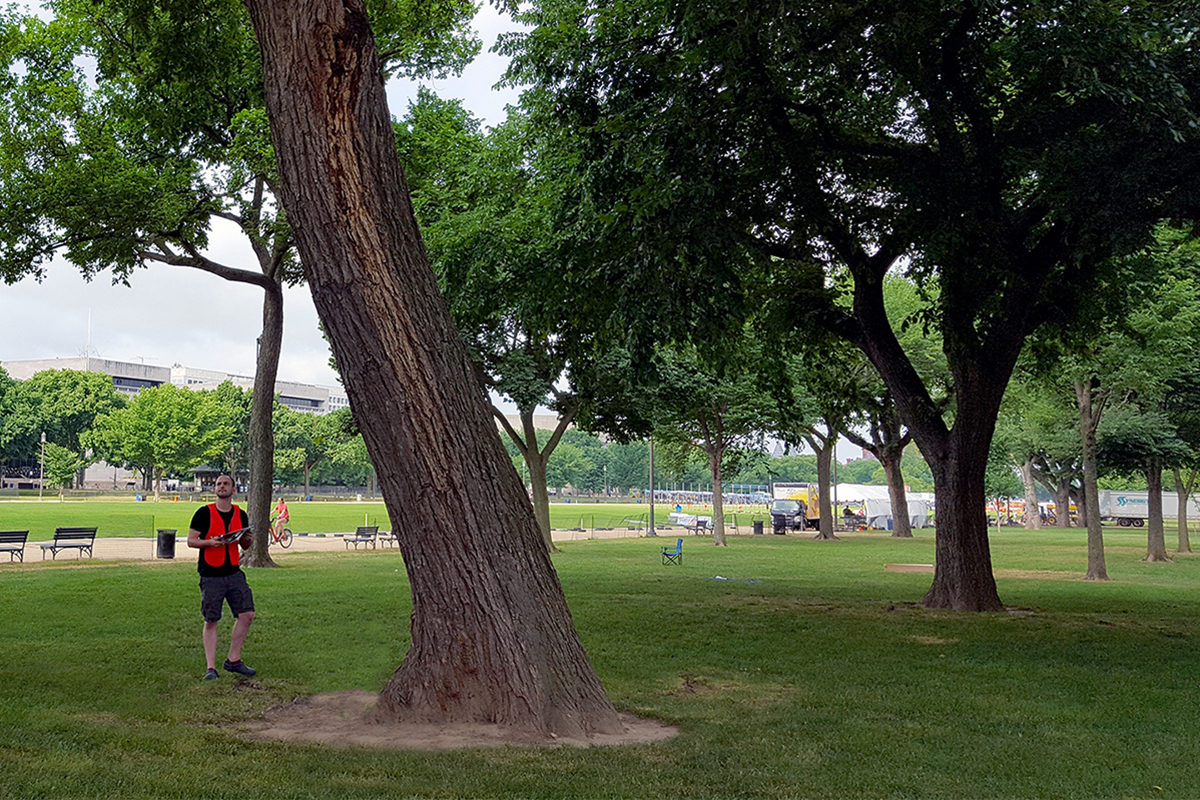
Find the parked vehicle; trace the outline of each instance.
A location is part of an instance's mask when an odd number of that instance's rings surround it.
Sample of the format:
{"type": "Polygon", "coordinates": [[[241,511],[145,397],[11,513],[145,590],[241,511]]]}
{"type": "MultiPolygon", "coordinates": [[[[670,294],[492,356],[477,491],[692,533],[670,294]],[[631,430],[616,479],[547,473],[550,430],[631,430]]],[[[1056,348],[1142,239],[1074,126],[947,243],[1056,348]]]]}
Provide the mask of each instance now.
{"type": "Polygon", "coordinates": [[[771,505],[772,523],[777,530],[781,527],[799,529],[815,529],[819,527],[820,506],[817,486],[809,483],[775,483],[772,488],[773,500],[771,505]],[[780,512],[776,513],[776,504],[782,501],[794,502],[798,506],[779,505],[780,512]],[[785,518],[785,524],[781,525],[776,522],[777,515],[785,518]]]}
{"type": "MultiPolygon", "coordinates": [[[[1120,527],[1143,527],[1149,516],[1149,493],[1145,491],[1100,490],[1099,495],[1099,504],[1101,521],[1114,521],[1120,527]]],[[[1172,491],[1164,491],[1162,495],[1163,519],[1178,519],[1178,495],[1172,491]]],[[[1187,515],[1194,519],[1200,518],[1200,507],[1195,498],[1188,498],[1187,515]]]]}
{"type": "Polygon", "coordinates": [[[791,499],[779,499],[771,501],[770,512],[773,530],[774,534],[785,534],[789,529],[802,530],[806,529],[806,507],[803,501],[791,499]]]}

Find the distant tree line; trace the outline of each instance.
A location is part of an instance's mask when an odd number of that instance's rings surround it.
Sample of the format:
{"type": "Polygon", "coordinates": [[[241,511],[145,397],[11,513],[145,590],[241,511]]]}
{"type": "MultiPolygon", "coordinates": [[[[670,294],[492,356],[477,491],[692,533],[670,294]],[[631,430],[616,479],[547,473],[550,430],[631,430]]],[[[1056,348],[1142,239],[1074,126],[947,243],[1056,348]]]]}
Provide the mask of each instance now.
{"type": "MultiPolygon", "coordinates": [[[[145,388],[129,399],[116,391],[108,375],[72,370],[46,370],[18,382],[0,368],[0,465],[41,466],[41,435],[45,433],[45,483],[58,489],[80,486],[85,468],[100,461],[136,471],[142,476],[142,491],[159,492],[164,479],[192,480],[194,467],[217,467],[243,478],[248,474],[250,419],[253,393],[226,381],[213,390],[193,390],[168,384],[145,388]]],[[[321,417],[293,410],[274,400],[275,482],[309,488],[315,484],[371,486],[375,474],[348,408],[321,417]]]]}

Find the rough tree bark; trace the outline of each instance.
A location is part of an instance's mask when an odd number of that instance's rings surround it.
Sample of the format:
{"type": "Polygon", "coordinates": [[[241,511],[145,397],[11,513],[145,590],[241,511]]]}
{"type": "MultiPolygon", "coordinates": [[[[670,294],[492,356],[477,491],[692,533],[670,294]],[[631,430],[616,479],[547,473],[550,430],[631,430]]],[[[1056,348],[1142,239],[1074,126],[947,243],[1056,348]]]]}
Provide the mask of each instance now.
{"type": "Polygon", "coordinates": [[[817,456],[819,521],[818,533],[814,538],[818,540],[838,540],[834,530],[834,514],[831,498],[831,489],[832,461],[838,433],[831,427],[824,436],[814,429],[803,435],[806,441],[817,456]]]}
{"type": "Polygon", "coordinates": [[[1156,459],[1151,459],[1145,472],[1147,480],[1148,500],[1147,547],[1145,560],[1149,562],[1162,562],[1171,560],[1166,551],[1163,520],[1162,487],[1162,470],[1161,463],[1156,459]]]}
{"type": "Polygon", "coordinates": [[[893,538],[913,538],[911,520],[901,466],[902,452],[898,453],[883,449],[878,457],[884,469],[888,487],[893,520],[893,538]]]}
{"type": "Polygon", "coordinates": [[[1031,530],[1040,530],[1042,526],[1040,509],[1037,498],[1037,492],[1033,472],[1032,459],[1027,458],[1019,467],[1022,477],[1025,499],[1025,517],[1024,528],[1031,530]]]}
{"type": "Polygon", "coordinates": [[[1094,398],[1094,381],[1089,378],[1075,382],[1075,390],[1079,415],[1083,469],[1083,503],[1079,505],[1081,520],[1087,529],[1088,557],[1087,580],[1108,580],[1106,567],[1098,497],[1098,474],[1096,440],[1096,432],[1105,402],[1103,394],[1099,399],[1094,398]]]}
{"type": "Polygon", "coordinates": [[[257,532],[243,556],[245,565],[253,567],[277,567],[269,553],[270,537],[269,532],[274,466],[274,435],[273,422],[274,390],[282,341],[283,315],[283,297],[281,285],[277,280],[261,284],[264,290],[262,333],[259,338],[253,394],[251,400],[251,416],[248,433],[250,456],[250,475],[247,509],[251,526],[257,532]]]}
{"type": "Polygon", "coordinates": [[[1176,467],[1173,472],[1178,504],[1178,542],[1177,551],[1182,553],[1191,552],[1188,513],[1188,502],[1199,470],[1191,469],[1186,483],[1182,471],[1176,467]]]}
{"type": "Polygon", "coordinates": [[[391,518],[422,521],[397,529],[412,590],[411,648],[382,692],[376,714],[405,720],[491,722],[542,735],[576,736],[620,730],[621,725],[581,645],[528,499],[502,445],[464,347],[438,289],[415,224],[406,183],[397,158],[380,63],[362,0],[247,0],[262,56],[267,110],[279,166],[282,197],[321,320],[330,336],[355,417],[364,436],[391,518]]]}

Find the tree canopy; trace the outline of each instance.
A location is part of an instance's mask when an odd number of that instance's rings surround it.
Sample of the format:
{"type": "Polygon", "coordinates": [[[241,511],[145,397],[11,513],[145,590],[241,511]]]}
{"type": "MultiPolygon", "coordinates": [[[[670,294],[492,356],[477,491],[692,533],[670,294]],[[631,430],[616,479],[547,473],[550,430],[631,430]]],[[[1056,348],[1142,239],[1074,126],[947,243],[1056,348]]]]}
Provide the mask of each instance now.
{"type": "Polygon", "coordinates": [[[1071,312],[1101,261],[1142,247],[1159,218],[1195,211],[1200,176],[1200,61],[1195,54],[1200,11],[1183,4],[1079,2],[779,4],[636,0],[618,5],[582,0],[541,0],[520,16],[533,29],[510,37],[514,79],[533,83],[528,101],[548,124],[568,124],[578,137],[579,206],[600,211],[589,231],[597,242],[583,268],[612,291],[614,316],[643,331],[645,320],[687,320],[715,298],[744,292],[750,275],[791,300],[794,321],[831,328],[861,348],[882,376],[934,473],[938,496],[938,564],[926,604],[968,609],[999,609],[981,508],[988,452],[999,404],[1024,340],[1042,322],[1071,312]],[[881,287],[888,271],[903,268],[923,290],[925,320],[939,331],[953,384],[954,405],[945,413],[896,338],[887,318],[881,287]]]}

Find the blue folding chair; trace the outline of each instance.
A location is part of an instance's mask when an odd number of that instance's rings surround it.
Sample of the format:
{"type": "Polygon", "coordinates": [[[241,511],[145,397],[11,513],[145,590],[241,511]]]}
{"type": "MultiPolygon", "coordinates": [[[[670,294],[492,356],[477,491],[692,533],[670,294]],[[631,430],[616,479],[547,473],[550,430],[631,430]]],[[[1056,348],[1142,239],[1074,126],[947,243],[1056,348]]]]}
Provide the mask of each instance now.
{"type": "Polygon", "coordinates": [[[674,550],[669,550],[665,545],[661,549],[662,564],[673,564],[680,565],[682,561],[682,550],[683,538],[678,538],[674,550]]]}

